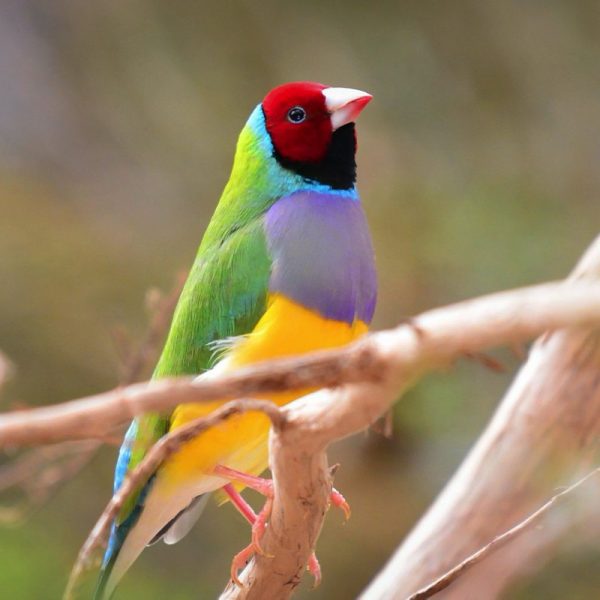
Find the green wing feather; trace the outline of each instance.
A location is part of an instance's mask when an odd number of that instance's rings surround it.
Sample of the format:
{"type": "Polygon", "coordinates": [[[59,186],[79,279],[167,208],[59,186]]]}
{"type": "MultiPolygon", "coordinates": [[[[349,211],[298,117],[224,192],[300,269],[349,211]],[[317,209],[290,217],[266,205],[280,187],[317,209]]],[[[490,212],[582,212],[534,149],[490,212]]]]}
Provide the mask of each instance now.
{"type": "Polygon", "coordinates": [[[183,291],[175,313],[172,326],[164,349],[153,377],[176,376],[186,374],[198,374],[211,367],[213,355],[210,342],[249,333],[265,311],[271,266],[262,219],[258,219],[231,233],[215,248],[201,248],[183,291]]]}
{"type": "MultiPolygon", "coordinates": [[[[173,317],[173,322],[162,354],[154,372],[153,378],[200,374],[212,366],[214,352],[210,342],[249,333],[264,313],[266,306],[271,263],[264,231],[262,218],[256,218],[244,226],[232,225],[221,240],[212,236],[209,228],[183,290],[173,317]]],[[[137,430],[132,442],[127,472],[139,464],[151,446],[168,431],[170,414],[148,413],[137,418],[137,430]]],[[[141,488],[127,499],[117,519],[117,525],[126,520],[137,504],[141,488]]]]}

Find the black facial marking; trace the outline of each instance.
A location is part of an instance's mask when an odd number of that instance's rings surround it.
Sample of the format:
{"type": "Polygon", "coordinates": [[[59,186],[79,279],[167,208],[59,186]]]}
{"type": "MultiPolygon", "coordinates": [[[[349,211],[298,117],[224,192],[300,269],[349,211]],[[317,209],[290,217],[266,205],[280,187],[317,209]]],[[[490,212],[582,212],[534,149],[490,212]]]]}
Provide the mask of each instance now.
{"type": "Polygon", "coordinates": [[[281,156],[274,148],[274,156],[282,167],[293,171],[307,180],[327,185],[335,189],[351,189],[356,181],[356,165],[355,161],[356,141],[354,123],[348,123],[333,132],[330,145],[323,159],[318,162],[312,162],[294,161],[281,156]]]}

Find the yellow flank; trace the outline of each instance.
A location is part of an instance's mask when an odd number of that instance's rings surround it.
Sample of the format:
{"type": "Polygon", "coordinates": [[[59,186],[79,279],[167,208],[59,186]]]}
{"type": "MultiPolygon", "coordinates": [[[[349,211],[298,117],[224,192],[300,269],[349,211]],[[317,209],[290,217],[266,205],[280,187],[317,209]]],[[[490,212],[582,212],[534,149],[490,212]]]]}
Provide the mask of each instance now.
{"type": "MultiPolygon", "coordinates": [[[[273,294],[270,298],[267,310],[253,331],[234,345],[224,360],[217,368],[221,373],[242,366],[273,358],[299,354],[346,345],[366,333],[368,328],[364,322],[358,321],[351,325],[344,322],[329,320],[280,294],[273,294]]],[[[268,418],[258,412],[234,417],[200,435],[171,457],[162,469],[161,478],[175,485],[205,476],[219,463],[244,472],[259,475],[268,465],[267,439],[269,426],[268,418]]],[[[206,404],[189,404],[178,406],[173,413],[171,429],[179,427],[187,422],[205,415],[219,406],[221,402],[206,404]]],[[[270,399],[281,405],[291,401],[311,391],[303,390],[269,395],[270,399]]]]}

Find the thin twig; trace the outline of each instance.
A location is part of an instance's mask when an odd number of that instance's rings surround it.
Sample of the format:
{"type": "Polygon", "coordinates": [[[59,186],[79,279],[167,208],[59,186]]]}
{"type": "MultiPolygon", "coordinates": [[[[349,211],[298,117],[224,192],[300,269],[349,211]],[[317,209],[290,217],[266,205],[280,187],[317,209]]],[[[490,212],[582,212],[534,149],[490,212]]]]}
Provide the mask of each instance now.
{"type": "Polygon", "coordinates": [[[494,357],[490,355],[483,352],[466,352],[465,357],[474,361],[480,364],[486,368],[496,373],[506,373],[507,369],[503,363],[494,357]]]}
{"type": "MultiPolygon", "coordinates": [[[[109,438],[105,435],[102,439],[94,440],[68,441],[44,447],[32,449],[0,468],[0,493],[14,487],[23,492],[24,500],[20,504],[2,508],[3,521],[16,521],[23,518],[30,512],[43,504],[65,483],[71,480],[94,458],[101,447],[109,438]]],[[[120,369],[121,385],[128,385],[138,381],[155,362],[161,342],[166,334],[185,279],[183,274],[178,276],[173,288],[165,295],[156,290],[149,292],[146,301],[150,315],[149,323],[146,334],[135,352],[129,351],[121,356],[123,363],[120,369]]],[[[4,379],[12,374],[13,366],[0,352],[0,388],[4,379]]]]}
{"type": "Polygon", "coordinates": [[[92,439],[105,438],[115,427],[144,412],[169,410],[180,404],[219,401],[242,397],[252,397],[265,392],[279,392],[291,390],[308,390],[314,387],[327,387],[354,381],[379,381],[385,366],[369,344],[360,344],[340,350],[327,350],[303,356],[269,361],[219,376],[208,378],[185,377],[155,380],[56,405],[0,414],[0,448],[53,443],[63,440],[92,439]]]}
{"type": "Polygon", "coordinates": [[[0,494],[7,490],[15,488],[20,490],[24,494],[24,499],[9,506],[2,506],[3,521],[17,522],[23,519],[33,510],[45,503],[57,490],[61,483],[71,479],[86,466],[102,443],[94,440],[83,440],[85,441],[67,442],[33,449],[21,455],[14,460],[0,467],[0,494]]]}
{"type": "Polygon", "coordinates": [[[13,364],[4,353],[0,351],[0,388],[2,388],[7,381],[11,378],[14,373],[14,366],[13,364]]]}
{"type": "Polygon", "coordinates": [[[590,479],[600,474],[600,468],[596,468],[581,479],[555,495],[526,518],[515,526],[497,537],[430,584],[410,596],[406,600],[424,600],[433,596],[448,587],[468,570],[510,542],[530,528],[558,502],[564,499],[590,479]]]}
{"type": "Polygon", "coordinates": [[[394,428],[394,413],[393,408],[391,408],[385,412],[385,414],[371,425],[370,430],[375,433],[389,440],[393,438],[394,428]]]}
{"type": "Polygon", "coordinates": [[[85,570],[91,566],[93,551],[106,545],[111,525],[119,513],[124,503],[133,491],[143,485],[168,457],[180,449],[182,445],[191,440],[203,431],[237,414],[253,411],[263,412],[268,416],[276,429],[284,426],[284,417],[277,405],[269,401],[245,399],[232,401],[224,405],[207,416],[195,420],[173,431],[162,438],[153,446],[144,458],[127,476],[120,487],[110,500],[82,547],[70,575],[64,596],[65,600],[72,598],[78,583],[85,570]]]}
{"type": "Polygon", "coordinates": [[[182,273],[178,276],[175,284],[168,294],[164,295],[158,290],[154,289],[147,292],[146,301],[150,315],[150,322],[145,335],[136,352],[127,356],[121,369],[121,385],[128,385],[140,380],[144,375],[146,370],[156,362],[164,338],[167,332],[176,306],[185,282],[186,274],[182,273]]]}

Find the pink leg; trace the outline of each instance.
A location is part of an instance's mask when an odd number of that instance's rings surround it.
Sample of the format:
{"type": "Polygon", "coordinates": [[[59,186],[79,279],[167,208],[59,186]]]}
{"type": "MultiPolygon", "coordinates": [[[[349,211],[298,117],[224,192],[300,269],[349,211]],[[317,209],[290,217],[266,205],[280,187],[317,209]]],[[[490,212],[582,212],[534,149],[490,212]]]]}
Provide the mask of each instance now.
{"type": "Polygon", "coordinates": [[[223,465],[217,465],[214,469],[214,473],[231,481],[242,483],[246,486],[258,492],[267,497],[272,496],[273,492],[273,485],[271,480],[247,474],[230,468],[223,465]]]}
{"type": "Polygon", "coordinates": [[[231,578],[238,586],[242,587],[242,583],[238,577],[239,570],[243,569],[251,556],[255,554],[265,555],[260,545],[260,540],[264,534],[266,528],[267,520],[271,513],[273,498],[268,497],[265,505],[258,515],[254,511],[250,505],[246,502],[232,484],[226,484],[223,488],[224,492],[228,495],[234,506],[252,526],[252,534],[251,543],[234,556],[231,566],[231,578]]]}
{"type": "Polygon", "coordinates": [[[256,522],[257,516],[252,508],[235,488],[231,483],[224,485],[223,490],[229,497],[233,505],[252,526],[256,522]]]}
{"type": "Polygon", "coordinates": [[[227,484],[223,489],[230,498],[235,507],[246,519],[252,526],[252,543],[259,553],[264,554],[260,547],[260,541],[266,529],[267,520],[271,512],[273,499],[271,497],[267,498],[265,505],[258,515],[254,511],[252,508],[235,489],[231,484],[227,484]]]}

